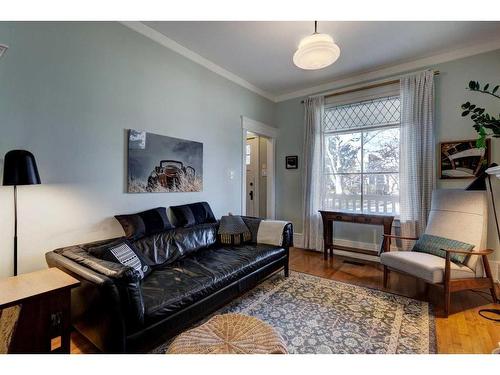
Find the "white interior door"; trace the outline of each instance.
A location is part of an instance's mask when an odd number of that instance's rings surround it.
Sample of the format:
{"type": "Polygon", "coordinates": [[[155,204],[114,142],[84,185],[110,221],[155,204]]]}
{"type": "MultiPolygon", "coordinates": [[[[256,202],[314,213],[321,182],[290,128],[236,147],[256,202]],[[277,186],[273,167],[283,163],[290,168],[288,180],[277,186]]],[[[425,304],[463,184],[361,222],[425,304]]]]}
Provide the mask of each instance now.
{"type": "Polygon", "coordinates": [[[259,137],[253,137],[247,138],[246,147],[246,216],[259,216],[259,144],[259,137]]]}

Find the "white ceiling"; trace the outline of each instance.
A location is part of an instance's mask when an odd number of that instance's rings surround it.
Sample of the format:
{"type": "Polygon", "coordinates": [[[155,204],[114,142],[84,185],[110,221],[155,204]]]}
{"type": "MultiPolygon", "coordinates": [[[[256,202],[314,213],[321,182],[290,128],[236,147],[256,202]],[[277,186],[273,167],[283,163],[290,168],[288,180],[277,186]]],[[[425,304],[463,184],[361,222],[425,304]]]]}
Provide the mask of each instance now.
{"type": "Polygon", "coordinates": [[[313,22],[287,22],[279,21],[267,22],[233,21],[229,22],[203,21],[176,22],[170,21],[142,22],[147,26],[275,97],[281,96],[310,87],[367,72],[459,49],[500,39],[500,22],[430,22],[382,22],[342,22],[320,21],[318,27],[318,32],[330,34],[341,48],[341,55],[335,64],[318,71],[304,71],[292,65],[292,57],[300,40],[313,32],[313,22]]]}

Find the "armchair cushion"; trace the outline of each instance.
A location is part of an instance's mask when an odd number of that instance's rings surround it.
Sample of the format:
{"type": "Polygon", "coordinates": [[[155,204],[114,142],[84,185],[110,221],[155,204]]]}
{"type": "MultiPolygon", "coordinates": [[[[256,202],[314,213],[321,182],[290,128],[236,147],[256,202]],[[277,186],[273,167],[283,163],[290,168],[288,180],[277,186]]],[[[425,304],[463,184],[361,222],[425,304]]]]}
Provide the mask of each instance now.
{"type": "MultiPolygon", "coordinates": [[[[446,258],[446,253],[443,249],[457,249],[466,251],[471,252],[475,246],[470,244],[459,241],[437,236],[427,234],[423,234],[418,240],[415,244],[412,250],[413,251],[424,253],[428,253],[442,258],[446,258]]],[[[451,253],[450,258],[452,262],[459,263],[463,263],[468,255],[465,254],[451,253]]]]}
{"type": "MultiPolygon", "coordinates": [[[[382,264],[392,269],[406,273],[434,284],[443,282],[444,278],[445,264],[445,259],[431,254],[412,251],[396,251],[392,252],[386,252],[381,254],[380,260],[382,264]]],[[[451,279],[474,278],[475,274],[473,270],[464,265],[451,262],[451,279]]]]}

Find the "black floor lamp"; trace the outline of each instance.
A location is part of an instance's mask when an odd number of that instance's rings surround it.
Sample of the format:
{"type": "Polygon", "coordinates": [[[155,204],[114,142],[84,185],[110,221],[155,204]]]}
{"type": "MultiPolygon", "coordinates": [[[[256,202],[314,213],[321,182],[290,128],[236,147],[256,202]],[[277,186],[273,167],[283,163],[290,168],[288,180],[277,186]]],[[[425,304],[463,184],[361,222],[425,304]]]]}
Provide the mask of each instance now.
{"type": "Polygon", "coordinates": [[[6,153],[4,160],[3,181],[3,186],[14,186],[14,209],[15,213],[14,220],[14,276],[17,276],[17,185],[32,185],[41,183],[35,159],[31,152],[23,150],[13,150],[6,153]]]}

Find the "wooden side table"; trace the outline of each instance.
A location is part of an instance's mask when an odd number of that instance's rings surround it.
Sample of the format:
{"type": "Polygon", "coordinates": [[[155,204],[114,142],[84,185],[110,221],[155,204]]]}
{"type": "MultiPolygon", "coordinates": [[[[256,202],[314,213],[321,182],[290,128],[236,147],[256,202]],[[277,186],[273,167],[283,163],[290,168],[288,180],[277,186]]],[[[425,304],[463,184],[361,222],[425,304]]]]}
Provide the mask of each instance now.
{"type": "Polygon", "coordinates": [[[7,278],[0,280],[0,309],[16,305],[22,305],[19,319],[10,350],[13,353],[70,353],[71,313],[71,289],[80,285],[78,280],[56,268],[52,268],[7,278]],[[52,342],[57,342],[61,345],[54,349],[52,342]]]}
{"type": "MultiPolygon", "coordinates": [[[[324,260],[328,259],[328,252],[330,249],[330,255],[333,256],[333,248],[340,250],[371,255],[374,255],[372,251],[343,246],[335,245],[333,242],[333,222],[335,221],[356,223],[363,224],[382,225],[384,234],[390,235],[394,216],[376,214],[354,213],[338,211],[327,211],[319,210],[322,217],[323,225],[324,249],[324,260]]],[[[381,250],[385,243],[385,238],[381,245],[381,250]]]]}

